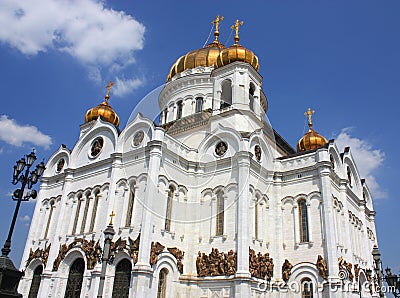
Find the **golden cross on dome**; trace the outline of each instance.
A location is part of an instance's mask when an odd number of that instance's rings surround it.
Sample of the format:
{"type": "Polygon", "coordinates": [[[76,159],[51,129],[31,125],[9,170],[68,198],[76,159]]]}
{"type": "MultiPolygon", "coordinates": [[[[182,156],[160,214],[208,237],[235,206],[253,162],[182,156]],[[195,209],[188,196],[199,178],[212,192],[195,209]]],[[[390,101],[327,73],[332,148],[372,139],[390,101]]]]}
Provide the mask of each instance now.
{"type": "Polygon", "coordinates": [[[224,16],[221,16],[217,15],[215,19],[211,22],[214,26],[215,24],[215,32],[214,30],[215,41],[218,41],[219,33],[219,26],[220,20],[221,22],[224,18],[224,16]]]}
{"type": "Polygon", "coordinates": [[[107,92],[105,97],[106,101],[108,101],[110,97],[110,92],[111,88],[114,84],[114,83],[111,79],[109,83],[106,87],[107,88],[107,92]]]}
{"type": "Polygon", "coordinates": [[[114,224],[112,223],[113,219],[113,217],[116,215],[112,209],[111,215],[110,213],[109,217],[110,215],[110,221],[109,225],[110,225],[114,224]]]}
{"type": "Polygon", "coordinates": [[[230,28],[235,30],[235,34],[234,41],[235,39],[235,44],[238,44],[239,38],[239,27],[243,25],[244,23],[243,21],[239,21],[238,18],[235,22],[235,24],[231,26],[232,27],[230,28]]]}
{"type": "Polygon", "coordinates": [[[312,116],[315,112],[315,110],[311,110],[309,107],[308,110],[304,113],[305,117],[306,115],[308,119],[308,124],[311,129],[313,124],[312,121],[312,116]]]}

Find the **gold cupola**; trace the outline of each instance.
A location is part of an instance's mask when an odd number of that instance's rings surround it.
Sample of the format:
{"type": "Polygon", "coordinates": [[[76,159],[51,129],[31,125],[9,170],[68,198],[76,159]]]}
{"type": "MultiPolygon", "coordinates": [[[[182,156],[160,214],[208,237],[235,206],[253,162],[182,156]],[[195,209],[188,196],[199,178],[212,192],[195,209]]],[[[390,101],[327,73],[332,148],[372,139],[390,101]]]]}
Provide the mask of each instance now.
{"type": "Polygon", "coordinates": [[[215,25],[214,37],[214,41],[204,47],[190,52],[180,57],[176,61],[172,66],[166,80],[167,82],[173,77],[177,74],[182,72],[187,69],[191,69],[200,66],[208,67],[210,66],[214,66],[218,56],[222,50],[226,48],[223,44],[220,43],[218,39],[220,34],[219,31],[219,22],[225,18],[222,16],[217,16],[215,20],[210,23],[215,25]]]}
{"type": "Polygon", "coordinates": [[[308,108],[307,112],[304,113],[305,116],[307,116],[309,129],[307,133],[298,141],[297,146],[297,152],[299,152],[316,149],[322,147],[328,143],[327,139],[322,136],[315,131],[313,130],[312,116],[315,112],[315,111],[308,108]]]}
{"type": "Polygon", "coordinates": [[[111,80],[110,83],[106,86],[107,90],[107,94],[105,96],[105,101],[95,107],[90,109],[86,112],[85,119],[85,123],[87,123],[93,120],[95,120],[99,117],[104,121],[111,123],[117,127],[119,126],[120,121],[119,117],[109,104],[108,101],[110,97],[110,89],[114,84],[111,80]]]}
{"type": "Polygon", "coordinates": [[[219,55],[217,59],[215,67],[217,68],[222,67],[231,63],[238,61],[244,62],[250,64],[257,71],[259,70],[260,66],[258,61],[258,57],[250,50],[238,44],[239,40],[239,27],[243,25],[243,21],[236,20],[235,24],[231,27],[236,33],[234,38],[235,42],[232,46],[223,50],[219,55]]]}

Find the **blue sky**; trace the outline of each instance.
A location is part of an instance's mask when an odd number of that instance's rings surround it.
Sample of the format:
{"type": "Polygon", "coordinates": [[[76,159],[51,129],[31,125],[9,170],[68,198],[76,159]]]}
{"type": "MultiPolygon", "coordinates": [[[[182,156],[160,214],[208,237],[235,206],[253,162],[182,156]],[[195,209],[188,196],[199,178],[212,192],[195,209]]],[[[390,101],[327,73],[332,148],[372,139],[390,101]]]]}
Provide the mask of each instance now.
{"type": "MultiPolygon", "coordinates": [[[[79,126],[83,121],[86,110],[102,102],[109,79],[117,83],[111,94],[110,103],[120,116],[122,129],[136,104],[150,91],[164,83],[171,65],[180,55],[203,46],[210,32],[212,19],[218,14],[225,16],[220,29],[220,41],[228,45],[233,43],[230,27],[236,18],[245,22],[241,30],[241,44],[253,50],[259,57],[264,90],[269,100],[268,116],[274,128],[294,147],[305,130],[304,112],[309,106],[316,110],[313,127],[327,138],[335,138],[341,146],[349,145],[358,162],[360,171],[375,195],[376,222],[384,266],[392,266],[397,273],[400,269],[398,254],[400,240],[395,233],[399,224],[398,212],[400,205],[396,190],[400,157],[398,153],[400,143],[397,137],[399,100],[400,38],[399,1],[341,1],[212,1],[124,1],[120,0],[97,2],[93,0],[60,1],[50,0],[0,0],[0,81],[2,102],[0,113],[0,241],[3,245],[15,205],[10,194],[15,188],[10,184],[14,162],[35,147],[39,157],[47,160],[62,143],[72,148],[79,135],[79,126]]],[[[11,258],[19,265],[35,202],[22,203],[13,240],[11,258]]]]}

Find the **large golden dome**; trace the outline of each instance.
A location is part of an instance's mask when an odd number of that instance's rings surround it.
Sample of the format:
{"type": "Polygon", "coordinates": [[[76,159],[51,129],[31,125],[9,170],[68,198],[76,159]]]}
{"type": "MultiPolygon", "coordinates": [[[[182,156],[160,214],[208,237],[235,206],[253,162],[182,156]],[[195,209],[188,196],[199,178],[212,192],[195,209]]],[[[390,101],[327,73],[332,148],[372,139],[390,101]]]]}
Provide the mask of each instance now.
{"type": "Polygon", "coordinates": [[[212,66],[216,63],[217,58],[221,51],[227,47],[220,43],[218,39],[220,34],[219,31],[219,22],[225,18],[222,16],[217,16],[215,20],[210,23],[215,24],[215,29],[214,34],[215,38],[213,42],[204,47],[190,52],[182,56],[173,64],[167,77],[167,82],[173,77],[177,74],[182,72],[187,69],[190,69],[201,66],[207,67],[212,66]]]}
{"type": "Polygon", "coordinates": [[[238,44],[239,40],[239,36],[238,32],[239,26],[244,24],[237,19],[235,23],[231,28],[236,30],[236,34],[234,38],[235,42],[232,46],[222,51],[217,58],[216,64],[216,68],[222,67],[236,61],[239,61],[247,63],[253,66],[256,71],[258,71],[260,67],[258,61],[258,57],[250,50],[238,44]]]}
{"type": "Polygon", "coordinates": [[[117,127],[119,126],[120,121],[119,117],[109,104],[108,101],[110,97],[109,95],[111,86],[113,86],[113,82],[111,80],[110,82],[107,86],[108,91],[105,97],[105,101],[95,107],[90,109],[86,112],[85,119],[85,123],[87,123],[93,120],[95,120],[99,117],[104,121],[111,123],[117,127]]]}
{"type": "Polygon", "coordinates": [[[309,117],[308,118],[308,122],[309,128],[308,132],[298,141],[297,146],[297,152],[299,152],[311,150],[323,147],[325,145],[328,143],[327,139],[325,138],[315,131],[314,131],[312,126],[313,124],[311,119],[312,115],[315,111],[311,111],[310,107],[306,113],[304,114],[309,117]]]}
{"type": "Polygon", "coordinates": [[[179,73],[183,72],[184,70],[194,68],[200,66],[204,66],[206,67],[214,65],[216,61],[218,56],[223,49],[226,47],[217,40],[216,40],[202,48],[198,49],[190,52],[184,55],[177,59],[177,61],[173,64],[167,77],[167,82],[174,76],[179,73]]]}

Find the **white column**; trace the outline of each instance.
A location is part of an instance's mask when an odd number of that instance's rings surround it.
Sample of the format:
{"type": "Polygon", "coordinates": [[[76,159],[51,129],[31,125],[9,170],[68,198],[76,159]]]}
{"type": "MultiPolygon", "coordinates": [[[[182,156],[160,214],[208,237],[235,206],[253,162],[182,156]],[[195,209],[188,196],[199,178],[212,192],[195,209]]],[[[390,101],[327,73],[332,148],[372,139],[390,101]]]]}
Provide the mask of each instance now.
{"type": "Polygon", "coordinates": [[[211,212],[210,221],[210,237],[212,238],[216,233],[216,197],[213,193],[210,202],[210,207],[211,212]]]}
{"type": "Polygon", "coordinates": [[[294,226],[295,232],[294,230],[295,240],[294,238],[295,245],[297,245],[301,242],[300,235],[300,230],[299,215],[298,204],[296,200],[294,203],[293,210],[294,226]]]}
{"type": "Polygon", "coordinates": [[[308,232],[308,238],[310,243],[314,242],[313,241],[313,238],[312,233],[313,233],[312,229],[313,225],[312,223],[313,219],[311,212],[311,203],[309,202],[306,203],[307,209],[307,214],[308,232]]]}
{"type": "Polygon", "coordinates": [[[149,293],[151,285],[150,283],[153,281],[153,271],[149,263],[153,228],[153,205],[156,203],[158,191],[158,180],[161,164],[163,139],[164,137],[164,130],[156,127],[154,135],[154,139],[148,143],[149,151],[149,157],[147,183],[144,195],[143,202],[144,205],[142,218],[138,261],[132,272],[134,277],[134,282],[132,288],[132,295],[135,297],[149,297],[149,293]]]}
{"type": "Polygon", "coordinates": [[[237,260],[237,269],[235,277],[235,297],[250,297],[250,286],[247,279],[250,278],[249,267],[249,243],[250,245],[249,237],[249,199],[250,195],[249,186],[249,182],[251,153],[246,151],[239,151],[235,156],[237,162],[238,172],[238,196],[236,206],[237,216],[236,220],[237,230],[236,244],[237,260]]]}
{"type": "MultiPolygon", "coordinates": [[[[333,212],[334,212],[332,196],[331,190],[330,171],[330,164],[326,163],[321,163],[319,166],[320,188],[322,200],[323,213],[323,218],[325,229],[324,233],[325,235],[326,254],[327,262],[329,270],[329,278],[330,282],[337,282],[338,280],[337,274],[339,270],[338,265],[338,258],[335,240],[336,240],[336,232],[334,228],[334,216],[333,212]]],[[[329,156],[323,156],[324,159],[329,160],[329,156]]],[[[322,152],[327,154],[327,152],[322,152]]],[[[321,161],[321,155],[320,158],[321,161]]]]}
{"type": "Polygon", "coordinates": [[[85,226],[84,233],[88,233],[90,230],[91,221],[93,212],[94,200],[93,196],[91,195],[86,198],[89,200],[89,206],[87,215],[86,220],[85,226]]]}

